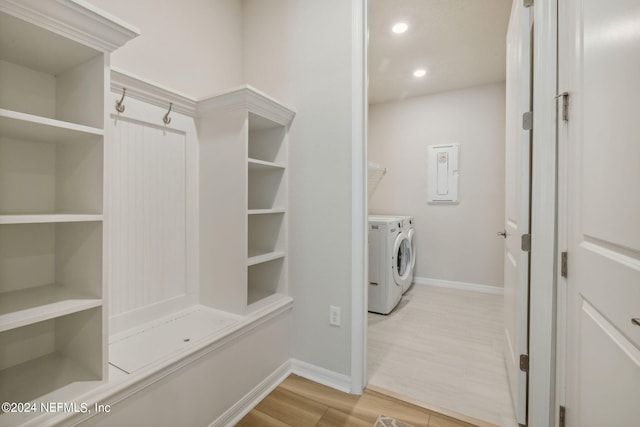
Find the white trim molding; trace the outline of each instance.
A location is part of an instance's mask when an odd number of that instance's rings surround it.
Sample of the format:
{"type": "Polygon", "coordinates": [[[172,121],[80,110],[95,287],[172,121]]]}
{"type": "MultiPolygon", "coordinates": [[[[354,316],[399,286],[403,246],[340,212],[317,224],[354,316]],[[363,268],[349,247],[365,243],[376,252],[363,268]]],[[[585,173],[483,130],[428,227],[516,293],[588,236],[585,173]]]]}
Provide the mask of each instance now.
{"type": "Polygon", "coordinates": [[[4,12],[58,34],[103,52],[111,52],[141,34],[138,29],[82,0],[61,0],[53,1],[31,0],[0,0],[0,11],[4,12]]]}
{"type": "Polygon", "coordinates": [[[554,426],[556,418],[555,394],[556,378],[556,341],[557,229],[557,154],[556,103],[557,86],[558,0],[545,0],[536,3],[534,8],[533,73],[533,109],[535,116],[533,125],[532,158],[531,248],[529,348],[528,426],[554,426]]]}
{"type": "Polygon", "coordinates": [[[503,287],[488,285],[463,282],[445,280],[439,279],[416,277],[414,277],[413,284],[418,285],[430,286],[469,291],[499,295],[503,295],[504,291],[503,287]]]}
{"type": "Polygon", "coordinates": [[[351,387],[351,377],[305,362],[295,359],[291,359],[292,373],[318,383],[349,394],[351,387]]]}
{"type": "Polygon", "coordinates": [[[112,66],[111,71],[111,91],[120,94],[126,88],[125,100],[129,97],[162,108],[167,108],[170,102],[173,103],[171,110],[194,118],[196,114],[196,106],[197,102],[195,98],[177,92],[144,78],[136,76],[130,73],[112,66]]]}
{"type": "Polygon", "coordinates": [[[367,210],[367,114],[368,106],[366,84],[367,62],[366,58],[367,4],[366,0],[352,0],[352,142],[352,176],[351,180],[352,192],[352,242],[351,247],[352,259],[351,284],[351,380],[350,393],[361,394],[366,385],[367,307],[368,290],[367,279],[368,264],[367,247],[367,210]]]}
{"type": "Polygon", "coordinates": [[[197,116],[202,117],[217,112],[215,111],[243,108],[260,116],[282,125],[289,126],[295,115],[294,111],[273,98],[249,85],[244,85],[204,99],[199,99],[197,105],[197,116]]]}
{"type": "Polygon", "coordinates": [[[226,411],[212,423],[209,425],[212,427],[235,425],[254,408],[270,393],[292,373],[291,361],[290,359],[278,368],[226,411]]]}

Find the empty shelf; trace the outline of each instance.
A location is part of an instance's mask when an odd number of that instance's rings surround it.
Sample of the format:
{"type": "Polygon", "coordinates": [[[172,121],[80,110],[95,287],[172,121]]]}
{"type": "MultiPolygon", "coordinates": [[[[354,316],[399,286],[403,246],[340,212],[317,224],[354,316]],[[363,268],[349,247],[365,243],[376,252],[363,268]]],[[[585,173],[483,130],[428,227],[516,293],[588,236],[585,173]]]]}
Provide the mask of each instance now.
{"type": "Polygon", "coordinates": [[[248,258],[247,265],[249,266],[281,258],[285,257],[285,253],[282,251],[278,251],[262,252],[258,250],[254,250],[250,249],[248,258]]]}
{"type": "Polygon", "coordinates": [[[103,215],[99,214],[28,214],[22,215],[0,215],[0,224],[24,224],[47,223],[79,222],[90,222],[103,221],[103,215]]]}
{"type": "Polygon", "coordinates": [[[102,300],[78,291],[55,284],[8,292],[0,293],[0,332],[81,311],[102,305],[102,300]]]}
{"type": "Polygon", "coordinates": [[[281,169],[285,169],[285,165],[283,164],[248,158],[248,166],[249,170],[266,170],[281,169]]]}
{"type": "Polygon", "coordinates": [[[48,142],[69,142],[85,140],[89,136],[100,136],[104,135],[104,131],[100,129],[68,122],[4,109],[0,109],[0,135],[13,138],[31,141],[48,142]]]}
{"type": "MultiPolygon", "coordinates": [[[[27,402],[54,392],[55,396],[49,395],[46,401],[59,402],[69,401],[96,386],[100,378],[83,368],[76,361],[56,353],[46,355],[0,371],[0,401],[19,402],[27,402]]],[[[14,414],[4,414],[3,417],[10,416],[14,414]]]]}
{"type": "Polygon", "coordinates": [[[274,214],[278,214],[285,213],[287,209],[281,208],[277,208],[273,209],[249,209],[248,211],[248,215],[255,215],[274,214]]]}

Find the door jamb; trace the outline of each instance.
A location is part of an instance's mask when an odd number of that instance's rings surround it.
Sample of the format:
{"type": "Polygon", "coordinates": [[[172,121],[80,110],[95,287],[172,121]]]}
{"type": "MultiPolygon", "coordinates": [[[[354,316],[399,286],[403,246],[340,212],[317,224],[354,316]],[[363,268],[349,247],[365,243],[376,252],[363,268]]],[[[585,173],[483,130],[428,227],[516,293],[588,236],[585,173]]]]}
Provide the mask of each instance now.
{"type": "Polygon", "coordinates": [[[367,275],[368,267],[367,244],[367,162],[367,123],[368,97],[366,85],[367,79],[367,0],[352,0],[352,149],[352,221],[351,328],[351,394],[361,394],[367,382],[366,372],[367,348],[367,275]]]}
{"type": "Polygon", "coordinates": [[[557,226],[557,139],[556,116],[557,72],[557,16],[558,0],[540,0],[535,2],[534,13],[534,93],[533,102],[534,106],[532,184],[532,208],[531,227],[532,235],[530,309],[530,367],[528,404],[529,410],[528,424],[534,426],[554,426],[556,417],[556,322],[557,226]]]}

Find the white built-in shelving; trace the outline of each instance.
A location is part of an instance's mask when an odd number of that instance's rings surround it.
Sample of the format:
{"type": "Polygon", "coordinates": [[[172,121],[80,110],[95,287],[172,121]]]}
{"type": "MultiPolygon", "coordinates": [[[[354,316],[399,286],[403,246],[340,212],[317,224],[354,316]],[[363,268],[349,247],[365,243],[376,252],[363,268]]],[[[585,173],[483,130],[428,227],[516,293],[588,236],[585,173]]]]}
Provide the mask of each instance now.
{"type": "MultiPolygon", "coordinates": [[[[105,95],[109,86],[108,53],[137,34],[136,30],[74,0],[45,1],[25,0],[20,2],[0,0],[0,401],[25,402],[47,395],[64,401],[105,378],[107,373],[103,270],[103,194],[105,95]]],[[[8,418],[14,414],[1,414],[0,425],[8,418]]]]}
{"type": "Polygon", "coordinates": [[[220,309],[241,314],[258,308],[266,301],[288,296],[287,272],[288,158],[288,132],[295,113],[273,99],[249,86],[245,86],[200,102],[199,111],[201,151],[200,149],[201,187],[201,297],[205,303],[220,309]],[[207,178],[209,169],[222,172],[229,182],[236,182],[238,190],[230,194],[227,182],[207,178]],[[227,235],[238,240],[232,248],[225,239],[227,235]]]}

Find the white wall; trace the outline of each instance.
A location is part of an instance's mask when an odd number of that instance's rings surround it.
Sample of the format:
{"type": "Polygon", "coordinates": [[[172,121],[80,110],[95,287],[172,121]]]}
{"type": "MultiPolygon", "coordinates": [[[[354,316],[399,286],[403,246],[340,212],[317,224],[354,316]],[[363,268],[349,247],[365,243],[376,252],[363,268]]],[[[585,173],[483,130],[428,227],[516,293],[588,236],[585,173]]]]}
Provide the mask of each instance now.
{"type": "Polygon", "coordinates": [[[370,106],[368,152],[369,160],[386,166],[388,170],[369,200],[369,213],[412,215],[415,220],[417,243],[416,277],[498,286],[503,286],[503,240],[495,234],[504,229],[504,171],[505,85],[500,83],[370,106]],[[430,205],[426,203],[426,168],[427,146],[441,143],[460,143],[459,205],[430,205]]]}
{"type": "Polygon", "coordinates": [[[137,27],[143,33],[111,55],[111,65],[195,98],[203,98],[243,83],[242,44],[242,1],[238,0],[87,0],[107,12],[137,27]]]}
{"type": "Polygon", "coordinates": [[[289,247],[290,285],[294,302],[294,358],[343,374],[350,374],[351,276],[351,64],[352,59],[351,44],[352,6],[349,0],[269,0],[245,0],[244,51],[245,76],[248,83],[280,100],[297,111],[290,133],[290,243],[289,247]],[[342,310],[342,326],[338,328],[328,325],[329,304],[340,306],[342,310]]]}

